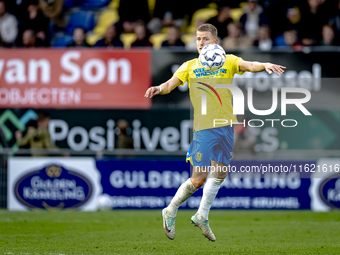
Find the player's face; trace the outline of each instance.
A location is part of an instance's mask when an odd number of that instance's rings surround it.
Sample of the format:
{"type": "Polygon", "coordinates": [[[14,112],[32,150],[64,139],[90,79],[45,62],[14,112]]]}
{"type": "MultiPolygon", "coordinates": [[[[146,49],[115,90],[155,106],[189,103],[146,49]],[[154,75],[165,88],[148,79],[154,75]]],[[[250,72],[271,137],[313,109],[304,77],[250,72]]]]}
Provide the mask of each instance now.
{"type": "Polygon", "coordinates": [[[204,46],[208,45],[209,44],[217,44],[218,40],[212,36],[211,32],[207,31],[197,31],[196,36],[196,41],[198,52],[200,53],[204,46]]]}

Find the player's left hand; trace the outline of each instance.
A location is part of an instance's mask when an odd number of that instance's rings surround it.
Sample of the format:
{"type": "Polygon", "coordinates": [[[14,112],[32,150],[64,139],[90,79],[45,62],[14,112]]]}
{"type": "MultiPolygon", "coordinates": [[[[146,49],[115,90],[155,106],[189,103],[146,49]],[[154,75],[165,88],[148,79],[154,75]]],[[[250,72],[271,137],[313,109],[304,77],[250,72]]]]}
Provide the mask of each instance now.
{"type": "Polygon", "coordinates": [[[270,63],[266,63],[265,66],[265,70],[266,70],[268,74],[272,74],[273,71],[278,77],[280,75],[278,74],[283,74],[284,72],[283,68],[284,69],[287,68],[283,66],[270,63]]]}

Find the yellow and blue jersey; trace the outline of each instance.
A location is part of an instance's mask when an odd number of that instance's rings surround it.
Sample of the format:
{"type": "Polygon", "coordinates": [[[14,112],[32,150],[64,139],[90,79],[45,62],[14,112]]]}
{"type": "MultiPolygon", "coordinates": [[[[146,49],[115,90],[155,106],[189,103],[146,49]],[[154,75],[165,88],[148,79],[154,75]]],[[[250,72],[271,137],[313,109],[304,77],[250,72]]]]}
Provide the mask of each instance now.
{"type": "Polygon", "coordinates": [[[233,113],[232,100],[232,94],[229,89],[215,88],[215,84],[232,84],[233,77],[236,73],[241,75],[245,72],[240,71],[239,64],[244,59],[228,54],[225,63],[219,70],[211,71],[204,69],[200,63],[198,58],[183,63],[181,67],[177,70],[173,76],[181,80],[183,84],[188,81],[191,102],[194,108],[194,129],[196,132],[201,130],[215,128],[214,123],[214,119],[224,119],[228,120],[228,123],[217,126],[219,127],[237,123],[236,117],[233,113]],[[205,94],[207,109],[206,115],[202,115],[202,95],[205,94]]]}

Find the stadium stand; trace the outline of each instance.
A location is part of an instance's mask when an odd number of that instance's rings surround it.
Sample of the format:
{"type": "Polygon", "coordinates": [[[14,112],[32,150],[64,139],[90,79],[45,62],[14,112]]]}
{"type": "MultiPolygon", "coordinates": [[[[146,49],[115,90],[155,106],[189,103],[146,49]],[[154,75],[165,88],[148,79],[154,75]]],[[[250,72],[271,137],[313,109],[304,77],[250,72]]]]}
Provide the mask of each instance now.
{"type": "Polygon", "coordinates": [[[87,36],[86,41],[90,46],[91,44],[91,46],[96,44],[96,42],[102,38],[102,36],[97,34],[90,34],[88,35],[87,36]]]}
{"type": "Polygon", "coordinates": [[[69,35],[63,35],[65,36],[61,36],[55,39],[53,43],[53,47],[65,47],[69,44],[72,43],[73,39],[73,37],[69,35]]]}
{"type": "Polygon", "coordinates": [[[106,10],[105,10],[101,13],[98,21],[96,26],[93,30],[93,33],[103,36],[108,26],[112,25],[119,21],[119,17],[117,11],[109,9],[108,9],[106,10]]]}
{"type": "Polygon", "coordinates": [[[181,40],[186,44],[193,39],[194,35],[192,34],[184,34],[182,35],[181,36],[181,40]]]}
{"type": "Polygon", "coordinates": [[[107,6],[110,2],[110,0],[83,0],[81,4],[81,7],[88,8],[99,8],[107,6]]]}
{"type": "Polygon", "coordinates": [[[64,0],[64,9],[72,8],[80,5],[82,0],[64,0]]]}
{"type": "MultiPolygon", "coordinates": [[[[242,2],[218,1],[209,0],[194,2],[198,5],[190,6],[194,1],[186,1],[181,11],[173,7],[176,2],[164,3],[160,0],[27,0],[23,1],[1,0],[7,4],[5,10],[0,16],[0,20],[6,20],[5,16],[14,15],[18,23],[11,31],[18,31],[15,41],[7,42],[3,40],[0,44],[3,47],[23,47],[22,36],[25,30],[30,29],[34,30],[38,39],[42,41],[44,46],[50,46],[63,47],[68,40],[66,35],[72,35],[74,28],[83,27],[87,34],[86,42],[92,46],[103,37],[108,26],[115,25],[118,36],[122,35],[125,48],[129,48],[131,44],[136,38],[134,31],[135,25],[142,21],[147,29],[147,33],[152,34],[150,39],[155,49],[159,48],[166,36],[167,31],[170,26],[177,26],[183,34],[181,38],[186,44],[194,45],[195,41],[193,39],[197,26],[209,20],[216,20],[223,23],[218,17],[218,10],[230,4],[229,19],[242,23],[242,32],[240,36],[249,35],[255,43],[259,36],[259,27],[264,25],[269,27],[270,35],[274,47],[286,45],[283,39],[286,31],[295,31],[297,36],[296,45],[309,46],[336,46],[340,44],[339,7],[335,0],[290,2],[282,0],[273,1],[246,1],[242,2]],[[252,4],[257,6],[256,11],[250,15],[256,15],[259,21],[257,25],[245,26],[252,4]],[[26,8],[30,5],[39,6],[37,18],[33,18],[34,8],[26,8]],[[245,27],[253,27],[255,31],[248,31],[245,27]],[[62,3],[63,9],[59,8],[62,3]],[[42,22],[43,18],[47,21],[42,22]]],[[[229,37],[226,26],[224,33],[218,28],[221,41],[225,37],[229,37]]],[[[5,39],[8,34],[3,34],[5,39]]]]}
{"type": "Polygon", "coordinates": [[[80,27],[84,28],[85,31],[89,31],[93,29],[95,25],[95,20],[94,15],[92,11],[80,11],[76,12],[73,12],[71,16],[68,24],[66,28],[65,27],[65,32],[68,34],[72,34],[74,29],[77,27],[80,27]]]}
{"type": "Polygon", "coordinates": [[[136,35],[133,33],[124,33],[120,35],[120,40],[123,42],[124,46],[125,49],[129,49],[130,48],[132,43],[136,40],[136,35]]]}
{"type": "Polygon", "coordinates": [[[242,8],[234,8],[230,10],[230,14],[231,18],[235,21],[239,21],[240,17],[243,15],[243,11],[242,8]]]}
{"type": "Polygon", "coordinates": [[[192,19],[191,24],[188,29],[188,33],[194,34],[196,30],[198,21],[200,20],[204,20],[206,21],[211,18],[217,15],[218,13],[219,12],[215,9],[205,8],[204,9],[200,9],[196,11],[193,15],[192,19]]]}
{"type": "Polygon", "coordinates": [[[110,9],[115,9],[116,11],[119,7],[120,0],[112,0],[108,6],[110,9]]]}
{"type": "Polygon", "coordinates": [[[152,42],[154,49],[158,49],[161,48],[163,42],[166,40],[167,36],[166,34],[162,33],[157,33],[159,34],[154,34],[150,36],[150,41],[152,42]]]}
{"type": "Polygon", "coordinates": [[[96,26],[95,27],[92,31],[92,33],[89,33],[86,40],[90,45],[94,45],[98,40],[102,38],[106,31],[107,27],[114,24],[119,21],[119,16],[117,11],[112,9],[106,9],[102,12],[101,12],[96,26]]]}

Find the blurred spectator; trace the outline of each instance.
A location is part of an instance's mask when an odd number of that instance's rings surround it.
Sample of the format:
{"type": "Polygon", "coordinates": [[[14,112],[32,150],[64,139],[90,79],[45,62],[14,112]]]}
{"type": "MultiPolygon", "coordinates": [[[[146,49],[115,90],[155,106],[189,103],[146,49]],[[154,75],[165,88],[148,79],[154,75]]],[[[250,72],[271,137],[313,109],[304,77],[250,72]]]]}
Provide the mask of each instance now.
{"type": "Polygon", "coordinates": [[[340,37],[340,0],[339,0],[335,9],[336,9],[335,14],[334,13],[330,19],[329,19],[328,23],[331,24],[335,32],[335,36],[338,41],[339,41],[340,37]]]}
{"type": "Polygon", "coordinates": [[[303,45],[299,44],[298,39],[297,32],[294,30],[288,30],[284,32],[283,35],[279,36],[280,38],[281,39],[275,38],[276,46],[281,46],[294,49],[295,50],[301,50],[303,45]],[[282,40],[281,38],[282,36],[282,40]]]}
{"type": "Polygon", "coordinates": [[[12,15],[7,12],[6,11],[6,7],[5,2],[0,0],[0,46],[12,46],[14,43],[17,37],[18,33],[18,24],[16,18],[12,15]]]}
{"type": "Polygon", "coordinates": [[[267,16],[263,13],[263,8],[258,4],[258,0],[248,0],[247,4],[244,9],[244,14],[241,16],[240,20],[242,27],[242,31],[248,36],[254,40],[257,38],[257,31],[260,26],[268,25],[268,20],[267,16]]]}
{"type": "Polygon", "coordinates": [[[227,26],[228,32],[228,37],[224,38],[222,42],[222,44],[223,48],[228,49],[247,48],[253,46],[253,41],[250,37],[246,35],[242,35],[242,32],[240,23],[236,22],[232,22],[227,26]]]}
{"type": "Polygon", "coordinates": [[[185,8],[179,8],[178,9],[178,5],[183,7],[183,1],[181,0],[174,0],[170,1],[156,0],[153,16],[153,18],[147,25],[148,30],[153,34],[157,33],[161,33],[162,28],[165,27],[173,26],[182,27],[184,24],[184,17],[186,10],[185,8]]]}
{"type": "Polygon", "coordinates": [[[335,40],[335,34],[333,29],[331,25],[327,24],[323,26],[322,31],[322,38],[320,42],[320,45],[323,46],[333,46],[337,45],[336,41],[335,40]]]}
{"type": "Polygon", "coordinates": [[[288,22],[287,23],[287,28],[290,29],[298,29],[298,26],[300,22],[301,18],[301,14],[299,8],[295,6],[295,7],[287,9],[286,17],[288,22]]]}
{"type": "MultiPolygon", "coordinates": [[[[20,149],[30,149],[29,137],[32,136],[33,133],[35,133],[38,127],[37,125],[37,121],[35,120],[30,120],[25,126],[26,128],[24,132],[17,130],[15,134],[19,148],[20,149]]],[[[21,153],[17,156],[31,156],[31,154],[29,153],[27,154],[23,154],[21,153]]]]}
{"type": "Polygon", "coordinates": [[[303,46],[310,46],[314,45],[321,40],[321,36],[322,26],[327,23],[328,20],[326,16],[322,11],[321,6],[321,0],[307,0],[307,5],[301,11],[301,24],[299,32],[299,37],[301,41],[303,46]]]}
{"type": "MultiPolygon", "coordinates": [[[[16,137],[19,147],[24,147],[26,146],[31,149],[47,149],[56,148],[51,142],[50,133],[49,135],[48,127],[50,119],[49,115],[46,113],[41,113],[39,114],[38,115],[37,124],[37,128],[36,128],[33,123],[32,125],[28,127],[27,132],[25,136],[24,137],[20,130],[15,133],[16,137]]],[[[44,154],[37,152],[32,151],[32,156],[44,156],[47,154],[44,154]]]]}
{"type": "Polygon", "coordinates": [[[137,23],[134,30],[137,38],[136,39],[131,45],[131,47],[152,47],[153,45],[149,40],[150,34],[145,27],[143,21],[139,21],[141,22],[137,22],[137,23]]]}
{"type": "Polygon", "coordinates": [[[37,126],[39,130],[43,130],[47,132],[48,132],[48,130],[50,118],[49,114],[46,112],[40,112],[39,114],[38,112],[37,125],[37,126]]]}
{"type": "Polygon", "coordinates": [[[296,6],[292,7],[289,6],[288,8],[284,7],[286,11],[282,13],[282,11],[278,9],[273,10],[274,12],[275,13],[271,13],[271,26],[273,29],[271,30],[273,38],[283,34],[284,31],[293,30],[294,30],[298,31],[299,29],[301,17],[300,9],[296,6]]]}
{"type": "Polygon", "coordinates": [[[117,35],[116,28],[114,25],[110,25],[112,26],[107,27],[106,32],[104,38],[96,42],[97,43],[93,46],[96,47],[122,47],[124,46],[122,42],[117,35]]]}
{"type": "Polygon", "coordinates": [[[148,0],[121,0],[119,5],[118,12],[120,18],[118,35],[122,32],[134,32],[135,22],[138,20],[142,20],[146,24],[148,23],[150,19],[148,3],[148,0]]]}
{"type": "Polygon", "coordinates": [[[48,18],[45,17],[41,11],[38,6],[39,3],[38,0],[30,0],[28,5],[27,8],[27,12],[22,18],[18,18],[20,19],[19,29],[21,33],[22,34],[24,30],[30,29],[34,30],[36,35],[36,38],[38,38],[43,42],[47,44],[48,40],[49,22],[48,18]]]}
{"type": "Polygon", "coordinates": [[[258,31],[258,40],[254,42],[254,46],[256,46],[262,51],[270,51],[272,47],[273,43],[271,39],[270,32],[270,31],[269,27],[263,26],[264,27],[260,27],[258,31]]]}
{"type": "Polygon", "coordinates": [[[180,38],[180,31],[178,27],[172,26],[168,28],[167,33],[167,40],[166,40],[162,43],[162,47],[173,47],[175,46],[180,47],[184,47],[185,45],[181,39],[180,38]]]}
{"type": "Polygon", "coordinates": [[[226,38],[224,37],[228,36],[227,29],[227,25],[231,22],[233,21],[230,15],[230,6],[226,5],[222,5],[219,7],[219,11],[218,15],[208,20],[207,23],[209,23],[213,25],[217,28],[218,34],[221,39],[226,38]]]}
{"type": "Polygon", "coordinates": [[[286,46],[290,46],[293,47],[298,45],[298,41],[297,32],[294,30],[287,30],[289,31],[285,31],[283,35],[284,35],[284,42],[286,46]]]}
{"type": "Polygon", "coordinates": [[[24,132],[23,131],[22,136],[26,136],[29,133],[36,132],[34,131],[38,129],[38,124],[36,120],[31,120],[27,122],[25,126],[26,128],[24,132]]]}
{"type": "Polygon", "coordinates": [[[73,34],[73,42],[67,45],[67,47],[90,47],[90,46],[86,41],[86,33],[84,29],[80,27],[78,27],[74,29],[73,34]]]}
{"type": "Polygon", "coordinates": [[[119,120],[118,120],[117,124],[118,138],[117,144],[117,148],[123,149],[127,149],[130,148],[130,149],[134,148],[133,143],[133,139],[130,134],[131,133],[131,129],[127,121],[123,119],[119,120]]]}
{"type": "Polygon", "coordinates": [[[60,16],[61,12],[62,12],[64,0],[39,0],[39,7],[42,11],[44,15],[53,21],[57,26],[62,27],[64,26],[63,22],[60,16]]]}
{"type": "Polygon", "coordinates": [[[36,34],[35,34],[34,30],[30,29],[26,29],[28,30],[25,30],[22,36],[22,46],[25,47],[40,47],[45,46],[42,41],[38,38],[36,38],[36,34]]]}

